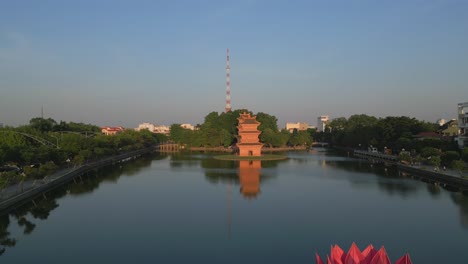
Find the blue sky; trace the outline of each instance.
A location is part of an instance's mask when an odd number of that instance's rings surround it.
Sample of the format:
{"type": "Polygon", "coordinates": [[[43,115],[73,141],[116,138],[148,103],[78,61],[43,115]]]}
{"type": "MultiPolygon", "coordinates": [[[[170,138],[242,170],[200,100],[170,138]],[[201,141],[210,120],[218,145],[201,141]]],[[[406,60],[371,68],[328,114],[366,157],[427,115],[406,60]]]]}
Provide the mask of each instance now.
{"type": "Polygon", "coordinates": [[[265,112],[277,116],[281,128],[285,122],[308,122],[315,126],[317,116],[328,114],[333,118],[363,113],[380,117],[403,115],[434,122],[439,118],[456,118],[456,103],[468,101],[468,0],[446,0],[434,1],[418,0],[392,1],[355,0],[345,1],[262,1],[258,0],[224,1],[66,1],[2,0],[0,4],[0,122],[9,125],[26,124],[31,118],[40,116],[42,105],[46,117],[68,121],[135,127],[141,122],[161,124],[184,123],[200,123],[210,111],[223,111],[225,102],[225,48],[231,51],[231,89],[233,109],[247,108],[255,112],[265,112]]]}

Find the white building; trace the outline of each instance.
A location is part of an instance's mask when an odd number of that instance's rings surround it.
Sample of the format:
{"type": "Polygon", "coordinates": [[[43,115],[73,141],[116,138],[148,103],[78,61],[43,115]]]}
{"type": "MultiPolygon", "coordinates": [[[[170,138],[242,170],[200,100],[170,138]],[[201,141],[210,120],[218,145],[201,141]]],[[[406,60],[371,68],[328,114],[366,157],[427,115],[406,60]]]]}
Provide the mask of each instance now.
{"type": "Polygon", "coordinates": [[[295,123],[291,123],[287,122],[286,125],[286,130],[288,130],[291,134],[296,128],[299,131],[303,131],[308,129],[309,127],[308,123],[303,123],[299,122],[295,123]]]}
{"type": "Polygon", "coordinates": [[[438,126],[443,126],[446,122],[446,120],[444,119],[439,119],[435,122],[438,124],[440,125],[438,126]]]}
{"type": "Polygon", "coordinates": [[[159,125],[154,127],[154,131],[152,132],[156,133],[168,135],[170,132],[170,127],[168,126],[163,125],[159,125]]]}
{"type": "Polygon", "coordinates": [[[158,133],[168,135],[170,132],[170,127],[165,125],[155,125],[151,123],[141,123],[143,124],[139,124],[139,126],[134,130],[139,131],[145,129],[146,129],[153,133],[158,133]]]}
{"type": "Polygon", "coordinates": [[[323,115],[317,118],[317,130],[318,132],[322,132],[325,131],[326,125],[328,124],[329,120],[329,116],[327,115],[323,115]]]}
{"type": "Polygon", "coordinates": [[[143,124],[139,124],[139,126],[134,130],[139,131],[145,129],[149,130],[150,132],[154,132],[155,126],[154,124],[148,123],[141,123],[143,124]]]}
{"type": "Polygon", "coordinates": [[[460,130],[460,133],[458,137],[458,144],[460,148],[467,147],[468,147],[468,102],[463,102],[465,103],[459,103],[458,106],[458,126],[460,130]]]}
{"type": "Polygon", "coordinates": [[[195,130],[195,127],[193,125],[189,124],[181,124],[180,126],[185,129],[194,130],[195,130]]]}

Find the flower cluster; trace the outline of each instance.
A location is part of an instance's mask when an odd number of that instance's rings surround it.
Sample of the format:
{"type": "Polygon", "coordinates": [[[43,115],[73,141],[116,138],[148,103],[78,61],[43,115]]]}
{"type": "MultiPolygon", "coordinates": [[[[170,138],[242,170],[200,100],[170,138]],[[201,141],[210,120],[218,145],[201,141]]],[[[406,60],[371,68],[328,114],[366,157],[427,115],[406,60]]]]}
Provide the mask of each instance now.
{"type": "MultiPolygon", "coordinates": [[[[331,247],[331,253],[329,257],[327,254],[327,264],[391,264],[391,262],[383,246],[382,246],[377,252],[371,244],[365,249],[361,252],[355,243],[353,243],[350,248],[348,252],[346,253],[337,245],[331,247]]],[[[411,260],[408,254],[406,254],[396,261],[395,264],[412,264],[411,260]]],[[[316,263],[319,264],[324,264],[324,263],[320,256],[316,253],[316,263]]]]}

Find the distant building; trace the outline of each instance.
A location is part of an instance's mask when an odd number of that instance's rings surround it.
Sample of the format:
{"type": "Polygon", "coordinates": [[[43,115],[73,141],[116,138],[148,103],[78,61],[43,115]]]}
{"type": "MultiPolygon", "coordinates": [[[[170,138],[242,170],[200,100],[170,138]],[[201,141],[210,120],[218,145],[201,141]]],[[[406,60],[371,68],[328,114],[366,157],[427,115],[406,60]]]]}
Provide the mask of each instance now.
{"type": "Polygon", "coordinates": [[[290,122],[286,123],[286,130],[288,130],[291,134],[296,128],[299,131],[304,131],[308,129],[309,127],[308,123],[300,123],[302,122],[294,123],[288,123],[290,122]]]}
{"type": "Polygon", "coordinates": [[[101,132],[106,135],[114,135],[120,133],[124,131],[124,128],[119,126],[120,127],[109,127],[105,126],[107,127],[101,127],[101,132]]]}
{"type": "Polygon", "coordinates": [[[134,130],[138,131],[145,130],[143,129],[149,130],[149,131],[154,133],[155,125],[150,123],[141,123],[143,124],[139,124],[139,126],[134,130]]]}
{"type": "Polygon", "coordinates": [[[180,126],[185,129],[194,130],[195,130],[195,127],[193,125],[189,124],[181,124],[180,126]]]}
{"type": "Polygon", "coordinates": [[[169,135],[170,133],[170,127],[165,125],[160,125],[158,126],[154,126],[154,130],[153,132],[155,133],[169,135]]]}
{"type": "Polygon", "coordinates": [[[440,126],[439,131],[443,136],[458,136],[460,132],[460,130],[458,124],[458,120],[454,119],[453,119],[449,121],[440,126]]]}
{"type": "Polygon", "coordinates": [[[318,132],[322,132],[325,131],[326,126],[329,122],[329,116],[327,115],[323,115],[317,118],[317,130],[318,132]]]}
{"type": "MultiPolygon", "coordinates": [[[[168,135],[170,132],[170,127],[165,125],[157,125],[150,123],[142,123],[136,128],[135,129],[136,131],[140,131],[145,129],[148,130],[153,133],[163,134],[168,135]]],[[[189,126],[191,126],[188,124],[184,124],[189,126]]]]}
{"type": "Polygon", "coordinates": [[[4,125],[2,124],[4,123],[0,123],[0,128],[3,128],[4,125]]]}
{"type": "Polygon", "coordinates": [[[438,126],[443,126],[446,122],[446,120],[441,118],[442,119],[439,119],[435,122],[438,124],[440,125],[438,126]]]}
{"type": "Polygon", "coordinates": [[[460,148],[463,148],[468,146],[468,102],[463,102],[465,103],[459,103],[458,106],[458,126],[460,130],[458,138],[458,144],[460,148]]]}

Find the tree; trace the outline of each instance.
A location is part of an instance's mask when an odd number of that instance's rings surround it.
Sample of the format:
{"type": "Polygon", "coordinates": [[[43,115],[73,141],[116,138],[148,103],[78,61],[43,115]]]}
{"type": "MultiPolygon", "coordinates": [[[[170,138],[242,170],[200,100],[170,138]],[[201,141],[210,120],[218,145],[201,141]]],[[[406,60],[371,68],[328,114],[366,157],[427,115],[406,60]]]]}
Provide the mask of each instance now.
{"type": "Polygon", "coordinates": [[[466,162],[468,162],[468,147],[465,147],[462,152],[462,160],[466,162]]]}
{"type": "Polygon", "coordinates": [[[275,133],[278,132],[277,121],[278,121],[276,117],[262,112],[258,112],[256,116],[257,121],[258,121],[261,123],[258,128],[259,130],[263,132],[265,130],[269,128],[270,129],[275,133]]]}
{"type": "Polygon", "coordinates": [[[462,173],[463,168],[464,170],[465,164],[462,160],[461,160],[453,160],[450,165],[451,167],[452,168],[456,170],[460,173],[461,176],[462,173]]]}
{"type": "Polygon", "coordinates": [[[421,156],[425,158],[426,158],[430,157],[435,156],[439,157],[440,153],[439,150],[431,147],[426,147],[421,150],[421,156]]]}
{"type": "Polygon", "coordinates": [[[460,157],[459,153],[455,151],[448,151],[444,153],[443,152],[442,158],[442,162],[447,165],[451,164],[454,160],[458,160],[460,157]]]}
{"type": "Polygon", "coordinates": [[[437,168],[439,167],[441,162],[441,158],[438,156],[432,156],[428,158],[428,160],[429,164],[430,164],[436,167],[437,168]]]}
{"type": "Polygon", "coordinates": [[[52,131],[55,125],[57,125],[56,121],[51,118],[46,119],[38,117],[37,117],[30,120],[30,125],[32,128],[37,130],[41,132],[42,133],[52,131]]]}

